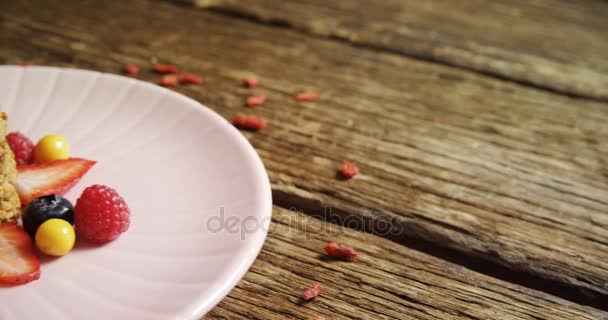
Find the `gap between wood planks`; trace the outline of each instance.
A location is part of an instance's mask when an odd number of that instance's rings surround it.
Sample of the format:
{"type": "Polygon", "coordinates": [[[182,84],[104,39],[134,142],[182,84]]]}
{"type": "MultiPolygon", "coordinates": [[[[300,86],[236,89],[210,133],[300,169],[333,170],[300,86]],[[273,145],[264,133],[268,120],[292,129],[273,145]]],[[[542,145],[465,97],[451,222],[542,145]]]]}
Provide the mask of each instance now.
{"type": "MultiPolygon", "coordinates": [[[[333,34],[325,36],[306,31],[305,29],[295,26],[287,20],[275,18],[264,19],[253,13],[249,13],[235,8],[229,7],[210,6],[208,7],[199,7],[203,10],[224,16],[229,17],[246,20],[252,22],[274,27],[292,30],[306,35],[312,37],[332,40],[347,44],[353,47],[394,54],[407,57],[421,61],[429,62],[452,68],[469,71],[492,78],[543,91],[578,99],[601,102],[607,102],[608,99],[604,99],[571,92],[567,92],[548,86],[546,86],[521,79],[514,79],[495,72],[482,70],[455,64],[411,51],[400,48],[389,48],[371,43],[357,43],[349,40],[348,38],[333,34]]],[[[188,1],[180,2],[171,2],[180,5],[190,5],[188,1]]]]}
{"type": "Polygon", "coordinates": [[[434,244],[428,241],[408,237],[407,232],[388,236],[386,230],[379,231],[377,225],[365,221],[361,224],[342,223],[349,214],[337,208],[331,208],[331,212],[326,208],[308,199],[273,188],[272,193],[274,205],[289,210],[295,210],[323,221],[343,227],[376,235],[412,249],[464,267],[477,272],[491,277],[562,298],[578,304],[589,306],[601,310],[608,311],[608,306],[605,302],[608,297],[581,288],[568,286],[564,284],[534,276],[528,273],[512,269],[494,262],[471,256],[461,252],[434,244]]]}

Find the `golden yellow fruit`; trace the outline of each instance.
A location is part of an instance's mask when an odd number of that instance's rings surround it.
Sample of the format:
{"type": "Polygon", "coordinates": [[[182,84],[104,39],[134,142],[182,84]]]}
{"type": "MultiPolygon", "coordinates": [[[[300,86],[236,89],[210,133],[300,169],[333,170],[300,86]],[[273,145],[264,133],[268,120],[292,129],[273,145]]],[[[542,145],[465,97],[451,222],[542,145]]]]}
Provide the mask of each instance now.
{"type": "Polygon", "coordinates": [[[44,163],[62,159],[68,159],[70,154],[70,147],[66,140],[62,136],[55,134],[49,134],[40,139],[35,148],[34,153],[34,157],[36,162],[40,163],[44,163]]]}
{"type": "Polygon", "coordinates": [[[49,219],[39,226],[35,236],[35,242],[40,251],[48,255],[55,256],[62,256],[71,251],[75,243],[76,237],[74,229],[70,223],[61,219],[53,218],[55,219],[49,219]]]}

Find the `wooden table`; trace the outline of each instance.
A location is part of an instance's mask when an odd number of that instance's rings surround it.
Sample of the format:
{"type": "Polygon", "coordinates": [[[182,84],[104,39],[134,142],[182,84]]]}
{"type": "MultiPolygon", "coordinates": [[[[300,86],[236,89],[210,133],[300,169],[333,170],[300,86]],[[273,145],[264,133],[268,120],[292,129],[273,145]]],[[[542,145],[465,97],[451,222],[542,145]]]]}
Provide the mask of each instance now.
{"type": "Polygon", "coordinates": [[[263,115],[270,125],[260,132],[243,132],[261,155],[271,179],[275,206],[269,237],[255,264],[233,292],[205,318],[212,319],[307,319],[319,314],[333,319],[608,319],[608,2],[601,0],[560,1],[405,0],[291,1],[257,0],[143,1],[35,1],[18,0],[4,2],[0,14],[0,60],[7,64],[28,60],[39,65],[67,66],[119,73],[124,63],[135,63],[143,68],[140,79],[157,82],[159,77],[148,69],[153,62],[170,62],[204,76],[204,85],[178,87],[177,91],[194,98],[228,118],[240,113],[263,115]],[[332,239],[354,247],[362,254],[357,262],[336,262],[323,256],[323,246],[332,239]],[[302,303],[301,292],[313,282],[322,282],[327,290],[314,302],[302,303]],[[361,174],[351,180],[339,179],[336,171],[347,158],[359,165],[361,174]],[[268,102],[260,109],[244,108],[244,98],[259,90],[268,93],[268,102]],[[294,102],[293,93],[310,89],[319,93],[319,99],[311,103],[294,102]],[[239,86],[243,76],[259,77],[262,86],[255,90],[239,86]]]}

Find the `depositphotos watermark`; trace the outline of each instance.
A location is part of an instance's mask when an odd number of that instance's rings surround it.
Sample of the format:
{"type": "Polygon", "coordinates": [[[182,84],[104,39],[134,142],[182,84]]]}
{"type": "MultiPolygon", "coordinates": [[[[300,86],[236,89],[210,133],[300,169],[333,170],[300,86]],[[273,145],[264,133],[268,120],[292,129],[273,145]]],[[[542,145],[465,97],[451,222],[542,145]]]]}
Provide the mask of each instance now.
{"type": "Polygon", "coordinates": [[[271,228],[271,217],[259,218],[254,216],[237,214],[227,214],[224,207],[220,207],[218,214],[207,219],[205,226],[207,232],[214,233],[224,233],[240,236],[240,240],[245,240],[247,236],[260,232],[287,236],[296,233],[310,239],[313,234],[344,234],[353,233],[357,230],[376,234],[382,236],[401,235],[405,226],[395,218],[391,218],[369,210],[362,211],[356,214],[341,214],[336,212],[330,207],[324,207],[321,214],[312,215],[319,219],[314,219],[295,208],[291,208],[288,214],[283,213],[275,217],[276,227],[271,228]]]}

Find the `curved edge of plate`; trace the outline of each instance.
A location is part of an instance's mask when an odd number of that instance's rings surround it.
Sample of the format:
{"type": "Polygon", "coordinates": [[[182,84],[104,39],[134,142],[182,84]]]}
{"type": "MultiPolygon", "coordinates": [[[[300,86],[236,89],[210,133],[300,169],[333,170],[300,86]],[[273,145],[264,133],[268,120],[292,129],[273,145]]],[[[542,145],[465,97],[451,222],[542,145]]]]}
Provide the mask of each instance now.
{"type": "MultiPolygon", "coordinates": [[[[66,71],[94,75],[101,75],[116,78],[121,81],[136,83],[143,86],[163,90],[169,95],[184,101],[184,106],[203,113],[217,121],[219,127],[224,129],[238,141],[238,146],[243,149],[248,159],[256,168],[254,175],[256,182],[260,185],[263,198],[260,205],[261,218],[272,219],[272,194],[270,181],[262,160],[248,140],[229,122],[217,113],[205,105],[191,98],[179,93],[149,82],[121,75],[81,69],[46,66],[26,66],[0,65],[0,70],[18,70],[24,72],[28,70],[45,70],[62,72],[66,71]]],[[[230,275],[228,281],[224,284],[210,297],[202,295],[172,318],[173,320],[198,319],[208,312],[226,297],[238,283],[249,269],[259,254],[268,234],[268,229],[261,228],[254,236],[254,240],[250,242],[246,251],[250,252],[238,265],[235,272],[230,275]]]]}

